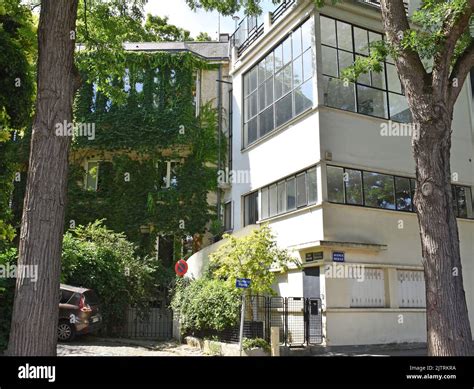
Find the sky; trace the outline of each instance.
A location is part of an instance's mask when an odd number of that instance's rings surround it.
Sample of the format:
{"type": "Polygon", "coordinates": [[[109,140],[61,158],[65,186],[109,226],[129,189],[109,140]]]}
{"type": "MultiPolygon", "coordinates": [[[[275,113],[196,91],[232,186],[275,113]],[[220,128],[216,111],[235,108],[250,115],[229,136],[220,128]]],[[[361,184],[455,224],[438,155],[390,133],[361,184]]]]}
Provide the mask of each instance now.
{"type": "MultiPolygon", "coordinates": [[[[218,12],[206,12],[201,10],[196,12],[192,11],[187,5],[185,0],[149,0],[145,7],[145,12],[160,16],[168,16],[170,23],[190,31],[192,36],[195,37],[201,32],[207,32],[213,39],[217,39],[218,35],[218,12]]],[[[230,17],[226,17],[220,16],[221,28],[221,33],[227,33],[232,34],[235,29],[235,21],[230,17]]],[[[262,3],[264,9],[272,10],[276,8],[270,0],[263,0],[262,3]]],[[[244,13],[240,12],[238,16],[242,17],[244,13]]]]}

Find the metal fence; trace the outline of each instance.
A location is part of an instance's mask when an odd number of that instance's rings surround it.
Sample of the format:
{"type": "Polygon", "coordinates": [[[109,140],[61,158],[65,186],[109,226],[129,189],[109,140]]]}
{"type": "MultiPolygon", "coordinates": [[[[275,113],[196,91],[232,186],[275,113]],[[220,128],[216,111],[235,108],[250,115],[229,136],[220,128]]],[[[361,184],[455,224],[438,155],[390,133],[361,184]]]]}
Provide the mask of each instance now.
{"type": "MultiPolygon", "coordinates": [[[[293,347],[316,344],[321,344],[323,339],[322,328],[322,319],[321,300],[318,298],[286,297],[246,296],[244,323],[244,337],[249,338],[262,338],[270,342],[270,333],[272,327],[279,327],[280,343],[287,346],[293,347]]],[[[232,342],[239,342],[239,324],[236,325],[218,333],[216,332],[204,334],[207,336],[215,336],[223,341],[232,342]]]]}
{"type": "Polygon", "coordinates": [[[142,339],[168,340],[172,338],[173,318],[172,311],[166,308],[150,308],[145,310],[141,310],[137,308],[129,308],[126,314],[126,319],[124,325],[117,334],[122,337],[142,339]]]}

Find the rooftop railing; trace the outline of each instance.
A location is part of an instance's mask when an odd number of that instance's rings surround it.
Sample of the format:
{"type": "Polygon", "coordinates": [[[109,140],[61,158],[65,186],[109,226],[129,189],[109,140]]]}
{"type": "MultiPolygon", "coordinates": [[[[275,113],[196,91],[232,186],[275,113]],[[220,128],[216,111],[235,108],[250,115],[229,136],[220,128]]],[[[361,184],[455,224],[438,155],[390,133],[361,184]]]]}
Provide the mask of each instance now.
{"type": "MultiPolygon", "coordinates": [[[[236,47],[238,56],[239,56],[255,42],[264,32],[264,15],[259,15],[257,16],[247,16],[239,23],[237,28],[230,38],[232,47],[236,47]]],[[[284,0],[271,14],[271,23],[274,23],[285,14],[290,7],[297,1],[295,0],[284,0]]]]}

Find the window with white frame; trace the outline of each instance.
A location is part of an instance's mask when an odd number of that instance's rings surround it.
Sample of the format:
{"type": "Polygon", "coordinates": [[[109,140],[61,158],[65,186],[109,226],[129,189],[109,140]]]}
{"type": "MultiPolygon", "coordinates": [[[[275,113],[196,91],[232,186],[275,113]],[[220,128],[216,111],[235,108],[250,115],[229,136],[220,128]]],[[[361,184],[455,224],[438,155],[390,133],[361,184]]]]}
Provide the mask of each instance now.
{"type": "Polygon", "coordinates": [[[162,177],[161,186],[162,189],[166,189],[172,187],[176,187],[178,180],[177,175],[177,171],[180,161],[176,160],[171,160],[167,161],[159,162],[157,166],[159,172],[159,176],[162,177]]]}
{"type": "Polygon", "coordinates": [[[351,307],[385,307],[385,294],[384,273],[383,269],[371,268],[364,268],[362,269],[364,276],[363,278],[351,278],[351,307]]]}
{"type": "Polygon", "coordinates": [[[282,214],[295,209],[312,205],[317,203],[317,173],[316,166],[312,168],[281,180],[261,189],[261,219],[263,220],[270,217],[282,214]]]}
{"type": "Polygon", "coordinates": [[[313,106],[313,86],[312,82],[313,72],[312,36],[314,35],[312,19],[309,19],[291,33],[288,37],[248,72],[243,76],[244,90],[244,147],[248,146],[271,131],[287,122],[313,106]]]}
{"type": "Polygon", "coordinates": [[[426,307],[425,283],[423,271],[399,270],[397,271],[398,291],[398,304],[400,308],[422,308],[426,307]]]}

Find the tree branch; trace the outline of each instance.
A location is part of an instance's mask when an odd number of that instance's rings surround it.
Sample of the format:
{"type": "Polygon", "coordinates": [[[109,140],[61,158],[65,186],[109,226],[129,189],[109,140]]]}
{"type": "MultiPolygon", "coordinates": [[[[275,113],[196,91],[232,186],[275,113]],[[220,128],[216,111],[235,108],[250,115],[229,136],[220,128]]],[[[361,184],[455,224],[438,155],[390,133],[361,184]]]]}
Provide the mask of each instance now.
{"type": "Polygon", "coordinates": [[[410,102],[412,96],[418,97],[418,102],[426,100],[424,98],[426,88],[431,86],[431,82],[426,82],[429,78],[418,53],[408,48],[403,48],[401,44],[403,37],[410,28],[404,5],[403,0],[381,0],[382,17],[385,31],[390,45],[395,48],[397,53],[394,57],[398,73],[401,75],[404,81],[405,93],[410,102]]]}
{"type": "Polygon", "coordinates": [[[469,27],[469,23],[474,7],[474,0],[470,0],[466,5],[465,11],[459,18],[449,17],[450,15],[444,21],[442,29],[443,34],[446,38],[434,57],[433,68],[433,79],[432,81],[434,89],[441,91],[444,96],[442,97],[447,97],[448,87],[449,87],[448,80],[449,73],[456,45],[462,35],[469,27]]]}
{"type": "Polygon", "coordinates": [[[456,62],[449,78],[450,84],[448,99],[449,103],[453,106],[457,99],[466,79],[469,72],[474,66],[474,40],[471,40],[471,43],[459,57],[456,62]]]}

